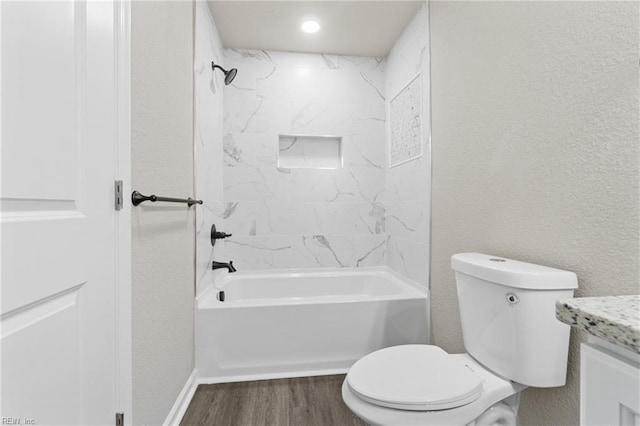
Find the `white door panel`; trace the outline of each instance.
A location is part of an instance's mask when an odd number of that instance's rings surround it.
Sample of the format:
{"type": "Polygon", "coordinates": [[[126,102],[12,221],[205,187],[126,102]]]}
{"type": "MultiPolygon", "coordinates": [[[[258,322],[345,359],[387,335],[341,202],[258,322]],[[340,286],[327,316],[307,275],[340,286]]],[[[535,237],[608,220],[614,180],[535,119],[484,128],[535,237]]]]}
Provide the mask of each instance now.
{"type": "Polygon", "coordinates": [[[81,390],[78,352],[79,342],[77,290],[73,290],[65,294],[56,297],[11,316],[3,321],[2,334],[2,416],[26,418],[47,424],[79,424],[81,390]]]}
{"type": "Polygon", "coordinates": [[[1,340],[1,416],[29,418],[40,424],[113,424],[117,397],[117,355],[116,221],[113,198],[116,163],[117,125],[115,6],[113,1],[87,2],[81,1],[1,2],[2,99],[1,204],[2,245],[1,340]]]}
{"type": "Polygon", "coordinates": [[[49,218],[33,217],[27,221],[24,216],[17,220],[2,220],[2,299],[1,312],[4,314],[86,282],[89,263],[81,261],[86,244],[84,236],[88,219],[80,214],[69,217],[60,216],[49,218]],[[29,283],[27,292],[24,283],[29,283]],[[76,238],[69,237],[77,234],[76,238]],[[58,273],[65,270],[64,274],[58,273]]]}
{"type": "MultiPolygon", "coordinates": [[[[9,200],[51,201],[66,201],[69,209],[77,197],[79,136],[77,103],[82,101],[82,65],[84,54],[81,43],[85,18],[82,9],[72,2],[6,2],[2,1],[2,95],[7,101],[2,110],[2,156],[8,159],[2,163],[2,201],[9,200]]],[[[40,205],[40,209],[49,210],[50,206],[40,205]]]]}

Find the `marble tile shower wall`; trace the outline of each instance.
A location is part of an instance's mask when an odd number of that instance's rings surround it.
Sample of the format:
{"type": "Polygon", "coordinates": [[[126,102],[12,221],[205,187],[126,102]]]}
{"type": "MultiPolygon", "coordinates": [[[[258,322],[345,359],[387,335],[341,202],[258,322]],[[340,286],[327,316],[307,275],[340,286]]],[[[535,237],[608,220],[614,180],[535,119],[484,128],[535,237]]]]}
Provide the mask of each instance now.
{"type": "Polygon", "coordinates": [[[386,227],[384,197],[386,166],[385,127],[385,59],[231,49],[225,51],[225,67],[239,69],[236,80],[224,91],[223,202],[218,204],[216,214],[226,230],[234,236],[224,242],[226,255],[240,269],[275,268],[344,267],[382,265],[386,263],[386,227]],[[278,134],[337,135],[343,138],[343,168],[332,170],[294,168],[278,168],[278,134]]]}
{"type": "Polygon", "coordinates": [[[429,267],[431,162],[430,153],[430,100],[428,8],[425,4],[400,37],[387,57],[385,92],[388,99],[393,99],[404,86],[420,73],[422,80],[422,129],[423,157],[388,169],[386,179],[386,190],[384,200],[386,211],[386,230],[389,238],[387,248],[387,266],[419,283],[428,286],[429,267]]]}
{"type": "Polygon", "coordinates": [[[219,220],[217,212],[223,199],[223,161],[221,155],[223,148],[223,85],[221,73],[213,74],[210,64],[212,60],[222,64],[223,60],[223,47],[214,22],[206,2],[195,2],[194,94],[195,98],[194,112],[195,118],[194,141],[195,157],[195,190],[196,198],[203,199],[205,204],[196,207],[196,281],[198,290],[211,281],[212,271],[210,266],[215,254],[216,260],[224,259],[223,244],[212,247],[209,236],[211,224],[219,220]]]}

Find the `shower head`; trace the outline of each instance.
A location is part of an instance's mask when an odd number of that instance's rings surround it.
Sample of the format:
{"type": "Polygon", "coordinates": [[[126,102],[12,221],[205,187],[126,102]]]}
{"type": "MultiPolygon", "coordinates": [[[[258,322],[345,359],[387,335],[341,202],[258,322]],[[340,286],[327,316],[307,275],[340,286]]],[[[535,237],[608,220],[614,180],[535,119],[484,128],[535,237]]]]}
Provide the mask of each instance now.
{"type": "Polygon", "coordinates": [[[229,85],[234,79],[237,73],[237,69],[234,68],[227,71],[227,70],[216,64],[212,61],[211,66],[212,64],[212,70],[219,69],[224,73],[225,77],[225,85],[229,85]]]}
{"type": "Polygon", "coordinates": [[[234,69],[231,69],[227,72],[225,72],[225,84],[228,85],[233,81],[236,76],[237,72],[237,69],[233,68],[234,69]]]}

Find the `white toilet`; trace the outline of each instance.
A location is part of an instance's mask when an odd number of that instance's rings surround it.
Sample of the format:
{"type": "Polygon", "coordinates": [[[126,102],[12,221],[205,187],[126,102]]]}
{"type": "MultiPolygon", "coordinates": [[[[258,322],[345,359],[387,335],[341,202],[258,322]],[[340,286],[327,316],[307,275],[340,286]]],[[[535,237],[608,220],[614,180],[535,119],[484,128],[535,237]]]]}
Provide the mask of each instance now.
{"type": "Polygon", "coordinates": [[[356,362],[349,371],[342,387],[343,400],[353,413],[371,425],[515,425],[520,391],[528,387],[556,387],[565,385],[570,327],[555,318],[555,300],[572,297],[578,278],[572,272],[476,253],[463,253],[452,256],[452,267],[455,271],[464,343],[468,354],[449,354],[435,345],[403,345],[382,349],[367,355],[356,362]]]}

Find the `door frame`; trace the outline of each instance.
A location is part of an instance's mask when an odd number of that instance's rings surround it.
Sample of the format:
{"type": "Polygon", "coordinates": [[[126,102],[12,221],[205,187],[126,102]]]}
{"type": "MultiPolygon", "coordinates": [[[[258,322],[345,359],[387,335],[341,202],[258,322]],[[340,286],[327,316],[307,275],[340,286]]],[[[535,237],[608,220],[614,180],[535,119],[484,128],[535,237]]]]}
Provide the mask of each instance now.
{"type": "Polygon", "coordinates": [[[116,411],[124,413],[124,425],[133,425],[132,354],[132,288],[131,265],[131,204],[128,196],[131,192],[131,62],[130,54],[131,48],[131,0],[114,0],[115,74],[114,88],[117,98],[115,155],[114,176],[123,182],[122,192],[123,196],[122,209],[115,215],[116,249],[116,308],[117,346],[116,411]]]}

